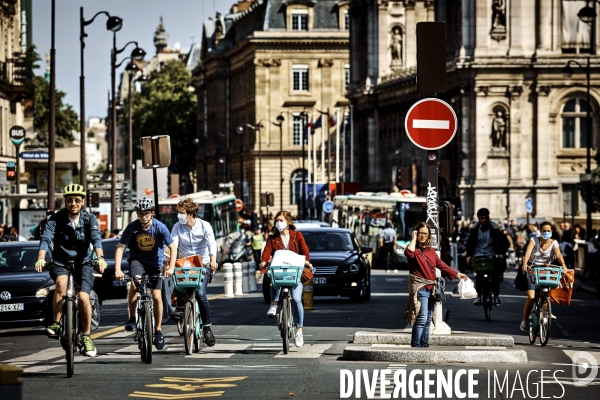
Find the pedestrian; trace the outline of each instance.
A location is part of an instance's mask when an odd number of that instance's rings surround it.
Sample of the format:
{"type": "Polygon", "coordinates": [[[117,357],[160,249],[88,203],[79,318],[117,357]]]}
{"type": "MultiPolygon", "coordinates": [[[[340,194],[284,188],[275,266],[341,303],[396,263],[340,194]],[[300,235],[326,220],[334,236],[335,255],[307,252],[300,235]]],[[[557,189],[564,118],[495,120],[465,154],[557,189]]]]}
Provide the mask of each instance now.
{"type": "MultiPolygon", "coordinates": [[[[568,271],[560,249],[558,241],[552,239],[552,224],[546,220],[540,225],[541,237],[533,236],[528,243],[523,262],[522,271],[527,274],[528,280],[527,299],[524,305],[523,314],[523,318],[520,327],[520,331],[527,331],[528,327],[528,318],[535,300],[535,277],[533,271],[529,268],[543,267],[548,264],[557,259],[562,267],[565,274],[568,271]]],[[[551,315],[552,319],[556,319],[554,315],[551,315]]]]}
{"type": "MultiPolygon", "coordinates": [[[[209,267],[212,275],[217,270],[218,266],[216,261],[217,247],[214,234],[213,229],[210,223],[199,218],[198,215],[199,206],[192,199],[185,199],[178,202],[177,206],[178,216],[178,222],[173,226],[171,234],[175,248],[177,248],[177,257],[181,258],[198,255],[202,258],[202,266],[209,267]]],[[[207,296],[207,287],[210,282],[210,276],[205,276],[201,286],[196,292],[196,298],[198,302],[203,326],[205,343],[210,347],[216,345],[216,340],[212,331],[212,323],[209,302],[207,296]]],[[[179,302],[183,299],[179,298],[179,302]]]]}
{"type": "Polygon", "coordinates": [[[259,265],[261,261],[261,254],[265,240],[263,234],[258,227],[254,232],[252,239],[252,245],[253,257],[256,264],[256,270],[260,270],[259,265]]]}
{"type": "Polygon", "coordinates": [[[403,315],[407,322],[412,325],[411,347],[429,347],[429,330],[433,317],[433,312],[436,301],[431,295],[435,285],[436,273],[435,268],[440,269],[441,273],[452,280],[456,277],[460,279],[467,279],[466,275],[455,270],[443,262],[431,246],[431,229],[425,222],[419,222],[411,234],[411,241],[405,250],[409,272],[409,296],[403,315]]]}
{"type": "MultiPolygon", "coordinates": [[[[155,322],[154,343],[157,350],[163,350],[165,343],[161,327],[163,311],[162,294],[163,281],[157,275],[171,276],[174,270],[177,252],[177,248],[167,227],[161,222],[153,218],[155,206],[153,199],[144,197],[138,200],[134,206],[138,218],[127,225],[121,237],[115,253],[115,279],[120,280],[125,279],[121,267],[122,258],[125,248],[129,248],[129,268],[131,277],[141,276],[145,273],[153,278],[149,280],[148,286],[151,290],[153,301],[155,322]],[[163,271],[164,245],[169,247],[170,254],[169,267],[163,271]]],[[[125,326],[126,332],[135,330],[137,292],[135,279],[131,279],[131,288],[128,292],[128,304],[129,318],[125,326]]]]}
{"type": "Polygon", "coordinates": [[[391,263],[393,267],[393,271],[396,273],[398,272],[396,262],[396,244],[397,236],[396,231],[392,228],[392,224],[388,221],[385,226],[385,228],[381,231],[379,239],[380,251],[380,260],[384,262],[386,267],[386,273],[391,273],[390,264],[388,258],[388,254],[391,259],[391,263]]]}
{"type": "MultiPolygon", "coordinates": [[[[275,215],[275,226],[268,238],[262,256],[262,261],[260,265],[261,270],[263,274],[267,263],[270,262],[274,254],[278,250],[289,250],[301,255],[304,255],[306,259],[306,267],[312,270],[312,264],[310,264],[310,254],[304,238],[301,232],[296,231],[291,214],[288,211],[282,210],[275,215]]],[[[303,326],[304,310],[302,304],[302,300],[303,284],[298,284],[295,288],[291,290],[292,300],[292,311],[294,320],[296,324],[295,345],[300,348],[304,343],[302,330],[303,326]]],[[[271,305],[267,314],[271,318],[275,317],[280,293],[280,289],[271,288],[271,305]]]]}

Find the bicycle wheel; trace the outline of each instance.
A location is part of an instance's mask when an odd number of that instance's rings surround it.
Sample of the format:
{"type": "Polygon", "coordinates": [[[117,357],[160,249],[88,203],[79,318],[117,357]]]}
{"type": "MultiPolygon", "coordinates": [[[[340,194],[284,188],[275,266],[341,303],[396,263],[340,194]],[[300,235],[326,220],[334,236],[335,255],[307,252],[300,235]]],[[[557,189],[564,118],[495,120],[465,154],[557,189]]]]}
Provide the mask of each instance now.
{"type": "Polygon", "coordinates": [[[194,344],[194,352],[200,352],[200,344],[203,337],[203,329],[202,322],[197,301],[194,301],[195,310],[194,315],[195,313],[194,344]]]}
{"type": "Polygon", "coordinates": [[[484,314],[487,321],[491,321],[491,315],[492,303],[491,294],[488,286],[488,282],[486,278],[483,284],[483,304],[484,314]]]}
{"type": "Polygon", "coordinates": [[[529,321],[529,338],[530,344],[534,344],[537,336],[538,330],[538,322],[539,318],[538,313],[538,302],[536,301],[530,314],[529,321]]]}
{"type": "Polygon", "coordinates": [[[145,362],[148,364],[152,364],[152,346],[153,344],[152,339],[153,335],[152,328],[153,330],[152,315],[152,310],[150,305],[147,301],[144,305],[145,322],[144,327],[144,336],[145,348],[146,358],[145,362]]]}
{"type": "Polygon", "coordinates": [[[283,353],[288,355],[289,345],[289,323],[290,318],[289,311],[289,299],[285,297],[282,301],[281,314],[281,323],[280,330],[282,338],[283,344],[283,353]]]}
{"type": "Polygon", "coordinates": [[[74,350],[75,342],[74,343],[75,335],[75,327],[74,322],[75,318],[74,301],[65,301],[65,305],[63,311],[63,326],[65,338],[65,342],[66,346],[65,348],[67,367],[67,377],[72,377],[74,370],[74,356],[75,348],[74,350]]]}
{"type": "Polygon", "coordinates": [[[548,343],[551,327],[551,305],[548,298],[544,296],[540,299],[541,307],[540,306],[539,325],[540,329],[539,336],[540,342],[543,347],[548,343]]]}
{"type": "Polygon", "coordinates": [[[185,305],[184,312],[184,327],[183,325],[184,335],[185,351],[187,355],[191,355],[192,351],[193,337],[195,336],[194,327],[194,312],[191,301],[187,301],[185,305]]]}
{"type": "Polygon", "coordinates": [[[183,336],[184,333],[183,328],[184,326],[183,319],[179,319],[177,322],[177,326],[178,334],[181,336],[183,336]]]}

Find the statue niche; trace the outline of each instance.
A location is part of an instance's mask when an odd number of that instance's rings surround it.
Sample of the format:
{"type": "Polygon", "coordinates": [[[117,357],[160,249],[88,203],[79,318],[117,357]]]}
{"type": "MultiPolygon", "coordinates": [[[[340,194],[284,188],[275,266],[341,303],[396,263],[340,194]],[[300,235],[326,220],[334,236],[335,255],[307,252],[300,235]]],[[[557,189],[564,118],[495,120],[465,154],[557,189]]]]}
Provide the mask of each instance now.
{"type": "Polygon", "coordinates": [[[492,121],[492,130],[490,135],[492,143],[492,149],[503,150],[507,150],[507,126],[506,122],[505,115],[502,111],[497,110],[495,113],[495,116],[492,121]]]}
{"type": "Polygon", "coordinates": [[[391,56],[391,67],[392,71],[397,72],[400,70],[403,64],[402,57],[403,43],[402,30],[398,25],[392,28],[389,48],[391,56]]]}
{"type": "Polygon", "coordinates": [[[507,30],[506,29],[506,0],[492,0],[492,21],[491,26],[490,35],[492,39],[498,41],[506,39],[507,30]]]}

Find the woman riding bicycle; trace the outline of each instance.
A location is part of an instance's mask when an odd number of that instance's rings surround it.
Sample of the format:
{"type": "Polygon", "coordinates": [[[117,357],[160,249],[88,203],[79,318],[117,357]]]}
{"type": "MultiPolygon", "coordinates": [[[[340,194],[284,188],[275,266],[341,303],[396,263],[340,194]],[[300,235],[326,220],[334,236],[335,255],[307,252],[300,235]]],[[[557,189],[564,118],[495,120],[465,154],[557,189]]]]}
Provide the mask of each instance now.
{"type": "MultiPolygon", "coordinates": [[[[304,239],[302,233],[296,231],[291,214],[287,211],[282,210],[276,214],[275,221],[275,226],[268,238],[262,256],[262,261],[260,265],[261,271],[264,272],[267,264],[272,258],[276,250],[289,250],[306,257],[307,266],[312,270],[312,266],[309,262],[310,257],[308,248],[304,239]]],[[[296,325],[295,346],[300,347],[304,344],[302,331],[304,314],[302,303],[302,296],[303,286],[300,284],[291,291],[293,308],[292,309],[293,315],[296,325]]],[[[279,298],[280,290],[271,287],[271,297],[272,301],[267,315],[272,318],[277,314],[277,305],[279,298]]]]}
{"type": "Polygon", "coordinates": [[[531,257],[533,256],[531,263],[533,267],[548,264],[557,259],[563,268],[563,272],[567,272],[566,264],[561,253],[558,241],[552,239],[552,224],[546,220],[540,226],[541,236],[537,237],[536,235],[532,236],[527,246],[526,252],[523,260],[522,271],[527,274],[527,282],[528,286],[527,295],[527,299],[524,305],[523,315],[523,319],[520,325],[520,330],[524,332],[528,330],[528,325],[527,321],[535,300],[535,277],[531,270],[528,270],[528,264],[531,257]]]}

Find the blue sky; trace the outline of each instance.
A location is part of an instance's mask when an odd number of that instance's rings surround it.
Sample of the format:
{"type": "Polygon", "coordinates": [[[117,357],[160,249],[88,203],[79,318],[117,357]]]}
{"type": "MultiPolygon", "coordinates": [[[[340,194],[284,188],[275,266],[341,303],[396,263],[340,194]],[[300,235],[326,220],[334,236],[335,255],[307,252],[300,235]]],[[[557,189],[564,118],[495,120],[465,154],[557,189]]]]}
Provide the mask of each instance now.
{"type": "MultiPolygon", "coordinates": [[[[193,41],[201,42],[202,22],[209,17],[214,17],[216,11],[226,14],[234,1],[219,0],[56,0],[56,28],[55,37],[56,59],[56,87],[67,93],[66,101],[79,113],[80,44],[79,40],[80,22],[80,7],[84,6],[84,18],[88,20],[99,11],[106,11],[123,19],[123,27],[117,34],[117,44],[119,48],[134,39],[147,52],[146,59],[150,59],[155,53],[153,38],[161,16],[172,47],[179,41],[181,48],[189,48],[193,41]]],[[[100,14],[92,24],[85,28],[87,35],[85,42],[85,62],[86,118],[97,116],[102,117],[106,115],[108,94],[110,89],[110,53],[112,46],[112,32],[106,31],[106,17],[100,14]]],[[[36,74],[43,75],[46,67],[46,55],[50,54],[51,40],[51,0],[33,0],[32,22],[33,30],[33,41],[42,60],[36,74]]],[[[128,56],[134,46],[130,45],[125,52],[120,54],[117,62],[128,56]]],[[[117,74],[117,88],[119,83],[117,74]]]]}

